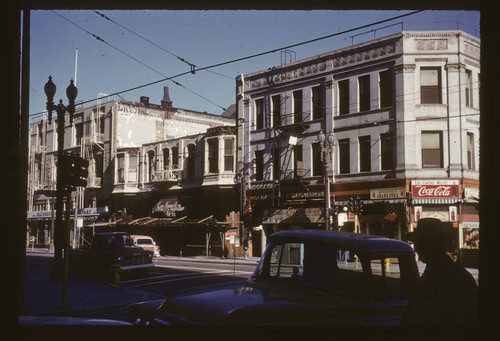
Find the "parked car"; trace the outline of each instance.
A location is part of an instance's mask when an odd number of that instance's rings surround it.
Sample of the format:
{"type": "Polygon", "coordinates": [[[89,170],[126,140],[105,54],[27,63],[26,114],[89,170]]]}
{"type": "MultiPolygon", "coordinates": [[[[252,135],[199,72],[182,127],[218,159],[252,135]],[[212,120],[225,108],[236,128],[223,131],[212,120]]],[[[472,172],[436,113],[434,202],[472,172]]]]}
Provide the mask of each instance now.
{"type": "Polygon", "coordinates": [[[268,245],[253,275],[243,284],[220,284],[216,286],[192,288],[176,292],[161,300],[138,303],[129,306],[129,315],[131,323],[146,325],[270,325],[285,324],[316,325],[396,325],[400,323],[408,300],[415,293],[418,286],[419,274],[413,249],[408,243],[378,236],[339,231],[309,230],[290,230],[278,232],[270,236],[268,245]]]}
{"type": "Polygon", "coordinates": [[[69,263],[74,272],[78,273],[84,270],[93,271],[103,274],[107,274],[114,265],[119,265],[121,270],[126,272],[137,271],[145,272],[154,267],[152,260],[153,256],[152,252],[133,245],[129,234],[125,232],[110,232],[106,233],[96,233],[90,245],[86,247],[70,250],[69,255],[69,263]]]}
{"type": "Polygon", "coordinates": [[[160,248],[153,239],[152,237],[143,235],[130,235],[133,245],[143,248],[143,249],[151,251],[155,257],[161,256],[160,255],[160,248]]]}

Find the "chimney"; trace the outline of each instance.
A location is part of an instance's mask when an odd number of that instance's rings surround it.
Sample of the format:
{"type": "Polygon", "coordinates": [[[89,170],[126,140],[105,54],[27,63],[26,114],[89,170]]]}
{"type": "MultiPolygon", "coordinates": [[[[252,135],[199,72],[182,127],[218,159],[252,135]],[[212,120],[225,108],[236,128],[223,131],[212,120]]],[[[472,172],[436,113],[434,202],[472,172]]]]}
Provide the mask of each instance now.
{"type": "Polygon", "coordinates": [[[164,108],[168,110],[171,110],[172,108],[172,102],[169,95],[169,88],[165,86],[164,87],[164,95],[162,101],[161,99],[161,104],[162,108],[164,108]]]}
{"type": "Polygon", "coordinates": [[[149,105],[149,97],[145,96],[141,96],[140,99],[140,103],[145,105],[149,105]]]}

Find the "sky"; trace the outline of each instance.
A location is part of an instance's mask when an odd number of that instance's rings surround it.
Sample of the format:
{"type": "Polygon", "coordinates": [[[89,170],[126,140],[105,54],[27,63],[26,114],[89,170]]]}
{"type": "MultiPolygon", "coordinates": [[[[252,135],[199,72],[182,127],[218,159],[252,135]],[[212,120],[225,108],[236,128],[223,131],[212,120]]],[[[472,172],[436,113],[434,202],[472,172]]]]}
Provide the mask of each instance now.
{"type": "Polygon", "coordinates": [[[202,68],[352,29],[414,11],[351,10],[347,11],[325,10],[137,10],[32,10],[31,14],[30,77],[30,119],[40,119],[47,101],[43,88],[50,74],[57,87],[54,103],[61,99],[67,104],[65,89],[75,77],[78,90],[77,102],[84,102],[85,107],[93,104],[98,95],[120,93],[116,98],[138,102],[141,96],[149,96],[150,103],[159,104],[163,97],[163,87],[168,85],[173,107],[219,114],[235,102],[235,79],[238,75],[267,69],[290,61],[309,57],[372,39],[400,31],[402,21],[405,30],[433,30],[457,28],[479,38],[480,32],[480,15],[478,11],[426,11],[311,43],[291,48],[286,52],[279,51],[222,66],[187,74],[173,79],[177,83],[163,79],[190,71],[193,67],[202,68]]]}

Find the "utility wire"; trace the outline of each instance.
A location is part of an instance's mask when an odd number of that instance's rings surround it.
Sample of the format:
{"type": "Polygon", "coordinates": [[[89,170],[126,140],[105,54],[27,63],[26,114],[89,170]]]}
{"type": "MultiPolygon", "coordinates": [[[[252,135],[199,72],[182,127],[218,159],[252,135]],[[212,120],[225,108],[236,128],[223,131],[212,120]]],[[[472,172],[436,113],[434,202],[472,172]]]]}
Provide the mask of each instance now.
{"type": "MultiPolygon", "coordinates": [[[[126,52],[116,47],[109,43],[99,36],[92,33],[75,23],[65,17],[54,11],[52,12],[73,25],[82,30],[93,37],[98,40],[135,61],[161,76],[165,77],[165,80],[170,80],[175,84],[185,89],[216,106],[223,110],[227,109],[202,96],[194,91],[187,88],[183,85],[178,82],[174,81],[167,76],[134,57],[126,52]]],[[[118,93],[115,95],[119,95],[118,93]]]]}
{"type": "MultiPolygon", "coordinates": [[[[185,63],[190,66],[191,70],[191,71],[195,71],[196,65],[177,55],[168,50],[161,46],[155,43],[149,39],[135,32],[121,24],[110,18],[104,14],[96,10],[94,10],[94,12],[103,18],[122,28],[136,36],[149,43],[160,49],[170,55],[176,58],[182,62],[185,63]]],[[[211,70],[206,70],[212,73],[216,74],[229,79],[234,80],[233,78],[211,70]]]]}
{"type": "MultiPolygon", "coordinates": [[[[195,71],[207,70],[213,68],[261,56],[282,50],[303,45],[337,36],[351,32],[371,26],[377,25],[383,23],[422,12],[424,10],[419,10],[393,17],[368,24],[321,37],[302,42],[279,48],[231,60],[211,65],[196,69],[195,71]]],[[[162,79],[154,81],[116,92],[109,94],[109,96],[113,96],[136,90],[176,78],[192,73],[191,69],[190,71],[184,72],[162,79]]],[[[95,101],[97,99],[91,99],[78,103],[81,105],[95,101]]],[[[100,38],[82,28],[81,29],[83,30],[100,40],[100,38]]],[[[71,22],[75,26],[79,27],[79,26],[71,22]]],[[[67,19],[61,16],[63,19],[68,20],[67,19]]],[[[60,15],[54,12],[55,14],[60,15]]]]}
{"type": "MultiPolygon", "coordinates": [[[[257,57],[269,54],[274,53],[281,50],[288,49],[326,39],[344,34],[368,27],[376,25],[408,16],[418,13],[422,12],[424,10],[416,10],[416,11],[382,20],[354,28],[321,37],[298,43],[283,47],[247,56],[223,62],[207,66],[200,68],[198,68],[194,71],[199,71],[206,70],[229,64],[230,64],[257,57]]],[[[120,91],[110,94],[110,96],[121,94],[127,92],[133,91],[141,88],[150,86],[164,81],[169,80],[183,76],[192,73],[191,69],[190,71],[180,73],[163,79],[140,85],[124,90],[120,91]]],[[[82,104],[88,103],[94,101],[94,99],[88,100],[81,103],[82,104]]]]}

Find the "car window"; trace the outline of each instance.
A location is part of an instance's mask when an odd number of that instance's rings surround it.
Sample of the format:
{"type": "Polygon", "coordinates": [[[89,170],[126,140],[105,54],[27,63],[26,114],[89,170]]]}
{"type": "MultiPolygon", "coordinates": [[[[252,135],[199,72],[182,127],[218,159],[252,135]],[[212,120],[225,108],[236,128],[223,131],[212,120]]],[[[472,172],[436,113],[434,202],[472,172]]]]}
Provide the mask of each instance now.
{"type": "Polygon", "coordinates": [[[153,244],[152,240],[151,239],[143,238],[139,238],[137,239],[136,240],[136,244],[140,245],[147,244],[153,244]]]}
{"type": "Polygon", "coordinates": [[[370,281],[374,297],[385,300],[398,299],[406,298],[406,292],[404,289],[404,284],[402,276],[402,270],[400,265],[404,265],[404,258],[392,257],[378,258],[370,260],[371,275],[370,281]]]}
{"type": "Polygon", "coordinates": [[[363,274],[363,269],[360,258],[351,250],[340,250],[326,243],[288,243],[273,244],[270,253],[267,273],[264,264],[260,264],[264,268],[258,269],[257,273],[274,281],[304,286],[345,297],[362,298],[368,295],[367,278],[363,274]]]}

